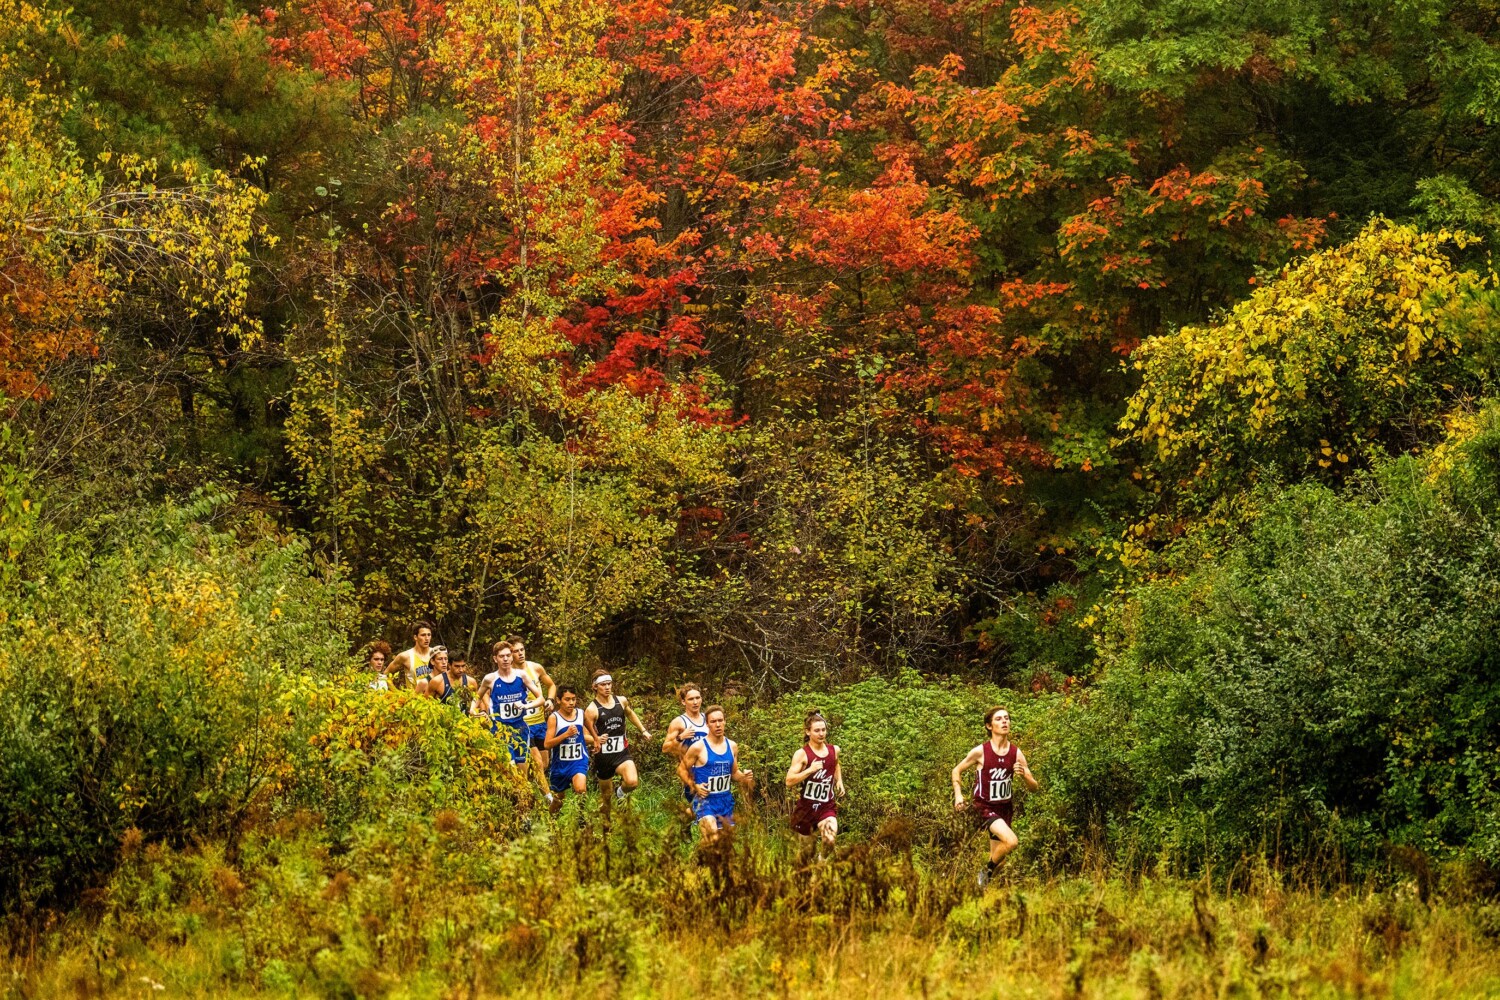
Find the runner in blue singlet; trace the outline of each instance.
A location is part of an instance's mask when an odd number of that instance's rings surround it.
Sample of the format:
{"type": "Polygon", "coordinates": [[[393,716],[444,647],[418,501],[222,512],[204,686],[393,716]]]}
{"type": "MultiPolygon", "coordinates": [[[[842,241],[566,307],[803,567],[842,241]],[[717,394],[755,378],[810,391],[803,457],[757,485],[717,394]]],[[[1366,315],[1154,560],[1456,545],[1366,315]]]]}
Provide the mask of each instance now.
{"type": "Polygon", "coordinates": [[[733,784],[739,784],[747,793],[753,786],[753,773],[738,766],[738,745],[725,736],[725,713],[721,706],[708,707],[705,714],[709,734],[689,748],[679,761],[678,774],[685,787],[694,794],[694,814],[705,839],[710,841],[734,826],[734,807],[733,784]]]}
{"type": "Polygon", "coordinates": [[[546,724],[545,747],[550,753],[548,777],[551,792],[550,801],[551,810],[555,814],[561,807],[563,798],[569,789],[581,797],[587,790],[587,774],[590,756],[587,748],[583,714],[579,709],[576,688],[564,685],[557,689],[558,709],[550,714],[546,724]]]}
{"type": "Polygon", "coordinates": [[[512,647],[502,639],[492,646],[495,669],[484,677],[475,700],[475,714],[489,714],[492,732],[506,739],[512,762],[519,765],[525,763],[528,757],[529,733],[524,716],[542,701],[541,692],[518,670],[512,647]]]}

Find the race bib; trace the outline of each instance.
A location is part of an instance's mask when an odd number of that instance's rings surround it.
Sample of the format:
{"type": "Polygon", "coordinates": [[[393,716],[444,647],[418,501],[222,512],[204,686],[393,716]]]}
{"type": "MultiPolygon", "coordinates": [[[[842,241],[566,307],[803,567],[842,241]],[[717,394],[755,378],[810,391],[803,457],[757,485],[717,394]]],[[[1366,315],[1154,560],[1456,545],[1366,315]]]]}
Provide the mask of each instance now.
{"type": "Polygon", "coordinates": [[[574,742],[561,744],[558,748],[558,755],[557,760],[565,762],[573,762],[583,760],[583,746],[574,742]]]}
{"type": "Polygon", "coordinates": [[[1006,801],[1012,797],[1012,780],[1009,774],[1002,775],[997,773],[992,775],[990,779],[987,799],[991,801],[1006,801]]]}
{"type": "Polygon", "coordinates": [[[832,801],[832,781],[820,781],[808,782],[805,787],[804,798],[808,801],[816,803],[826,803],[832,801]]]}
{"type": "Polygon", "coordinates": [[[519,702],[502,703],[495,714],[503,721],[511,721],[521,718],[525,713],[525,708],[523,703],[519,702]]]}
{"type": "Polygon", "coordinates": [[[722,775],[712,776],[704,783],[708,790],[708,794],[722,794],[730,791],[731,775],[722,775]]]}
{"type": "Polygon", "coordinates": [[[604,737],[600,749],[601,755],[606,755],[623,753],[625,749],[625,737],[621,735],[604,737]]]}

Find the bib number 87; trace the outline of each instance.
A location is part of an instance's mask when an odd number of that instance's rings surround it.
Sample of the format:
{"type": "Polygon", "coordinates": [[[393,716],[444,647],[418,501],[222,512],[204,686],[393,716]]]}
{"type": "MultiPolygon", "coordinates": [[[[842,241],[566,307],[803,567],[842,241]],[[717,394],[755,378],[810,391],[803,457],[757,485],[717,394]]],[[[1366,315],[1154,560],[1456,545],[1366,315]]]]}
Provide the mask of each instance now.
{"type": "Polygon", "coordinates": [[[617,754],[623,752],[625,740],[623,736],[608,736],[602,742],[600,750],[601,755],[617,754]]]}

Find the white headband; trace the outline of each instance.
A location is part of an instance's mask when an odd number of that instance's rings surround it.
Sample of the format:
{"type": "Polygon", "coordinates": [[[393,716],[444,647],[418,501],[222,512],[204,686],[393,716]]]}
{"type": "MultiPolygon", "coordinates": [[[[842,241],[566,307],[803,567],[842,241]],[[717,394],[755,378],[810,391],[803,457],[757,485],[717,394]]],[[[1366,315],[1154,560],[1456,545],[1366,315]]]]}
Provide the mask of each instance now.
{"type": "Polygon", "coordinates": [[[596,686],[602,683],[611,682],[612,684],[612,676],[606,673],[596,678],[593,682],[593,686],[596,686]]]}

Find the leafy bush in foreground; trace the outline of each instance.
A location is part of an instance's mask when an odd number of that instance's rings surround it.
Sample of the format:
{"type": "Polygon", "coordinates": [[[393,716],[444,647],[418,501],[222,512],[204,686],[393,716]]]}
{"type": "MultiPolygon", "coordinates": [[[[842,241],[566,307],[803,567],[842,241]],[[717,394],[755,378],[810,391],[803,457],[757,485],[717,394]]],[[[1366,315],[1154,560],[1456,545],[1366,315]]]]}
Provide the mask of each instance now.
{"type": "Polygon", "coordinates": [[[313,805],[343,830],[368,810],[409,802],[427,812],[454,805],[492,830],[516,815],[513,775],[487,761],[488,739],[475,724],[432,702],[399,695],[376,701],[345,670],[347,641],[334,622],[331,589],[310,575],[306,547],[253,518],[234,535],[209,523],[222,501],[208,498],[102,521],[68,534],[48,533],[37,526],[37,506],[22,496],[25,484],[12,476],[0,515],[0,537],[16,555],[0,581],[0,827],[0,907],[62,903],[114,867],[123,839],[180,844],[203,838],[223,838],[233,846],[244,827],[313,805]]]}
{"type": "Polygon", "coordinates": [[[1270,495],[1245,537],[1180,580],[1147,584],[1118,610],[1106,646],[1101,701],[1119,726],[1116,744],[1138,788],[1134,826],[1167,851],[1189,860],[1263,850],[1283,859],[1366,857],[1391,841],[1441,853],[1466,847],[1490,863],[1500,862],[1500,479],[1500,410],[1493,407],[1468,421],[1467,431],[1426,463],[1411,458],[1390,462],[1342,494],[1308,484],[1270,495]]]}

